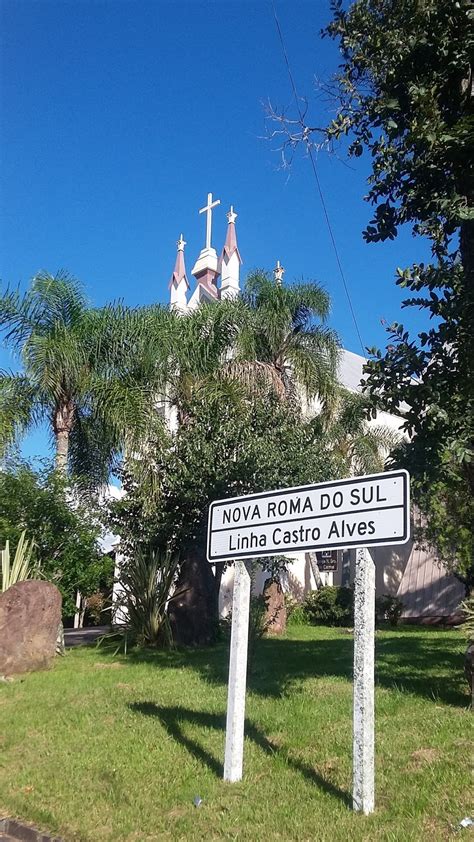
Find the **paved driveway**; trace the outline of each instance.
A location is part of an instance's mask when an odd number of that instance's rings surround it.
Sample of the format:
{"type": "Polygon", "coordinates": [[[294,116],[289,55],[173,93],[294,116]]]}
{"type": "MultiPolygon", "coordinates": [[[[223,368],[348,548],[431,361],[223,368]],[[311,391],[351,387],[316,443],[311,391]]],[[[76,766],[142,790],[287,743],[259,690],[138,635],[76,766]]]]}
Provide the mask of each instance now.
{"type": "Polygon", "coordinates": [[[80,645],[87,645],[95,642],[97,639],[110,631],[110,626],[95,626],[81,629],[64,629],[64,637],[65,645],[67,648],[80,645]]]}

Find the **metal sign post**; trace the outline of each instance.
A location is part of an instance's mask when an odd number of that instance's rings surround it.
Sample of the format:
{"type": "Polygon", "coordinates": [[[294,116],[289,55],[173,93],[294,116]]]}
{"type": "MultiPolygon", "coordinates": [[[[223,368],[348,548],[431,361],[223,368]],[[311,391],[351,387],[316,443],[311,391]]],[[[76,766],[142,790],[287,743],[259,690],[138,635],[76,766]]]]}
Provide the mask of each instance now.
{"type": "Polygon", "coordinates": [[[235,567],[233,599],[228,692],[224,773],[224,780],[230,782],[236,782],[242,779],[246,684],[250,595],[251,579],[244,561],[235,561],[235,567]]]}
{"type": "Polygon", "coordinates": [[[357,552],[355,587],[354,643],[353,772],[353,809],[368,814],[374,810],[374,645],[375,623],[375,567],[368,547],[404,545],[410,538],[409,474],[403,470],[385,473],[219,500],[212,502],[209,511],[207,559],[213,564],[220,561],[235,561],[235,570],[224,773],[224,779],[232,783],[242,779],[248,632],[250,597],[250,577],[242,559],[306,552],[356,548],[357,552]]]}
{"type": "Polygon", "coordinates": [[[353,713],[353,809],[368,814],[374,811],[374,666],[375,602],[375,566],[370,552],[364,547],[356,550],[356,563],[354,601],[354,660],[353,713]]]}

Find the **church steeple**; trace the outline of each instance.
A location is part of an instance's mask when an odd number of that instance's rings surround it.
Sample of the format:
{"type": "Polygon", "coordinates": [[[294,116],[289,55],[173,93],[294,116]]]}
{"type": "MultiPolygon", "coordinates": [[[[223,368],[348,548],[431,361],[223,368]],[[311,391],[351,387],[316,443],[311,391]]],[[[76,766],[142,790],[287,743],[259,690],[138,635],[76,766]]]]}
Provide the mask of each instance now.
{"type": "Polygon", "coordinates": [[[171,291],[170,296],[170,302],[172,307],[184,311],[187,307],[186,295],[189,288],[189,283],[186,274],[184,255],[184,248],[186,244],[183,238],[183,234],[180,234],[180,238],[177,242],[177,252],[174,270],[170,280],[169,287],[171,291]]]}
{"type": "MultiPolygon", "coordinates": [[[[219,274],[217,253],[211,245],[212,221],[212,209],[220,204],[220,200],[213,201],[212,193],[209,193],[207,205],[200,209],[199,213],[206,213],[206,245],[201,251],[192,271],[198,282],[198,286],[203,288],[204,294],[199,293],[199,298],[209,296],[213,298],[218,298],[217,283],[217,279],[219,274]]],[[[194,305],[195,294],[193,294],[192,300],[194,305]]]]}
{"type": "Polygon", "coordinates": [[[242,261],[237,244],[235,221],[237,216],[232,205],[227,215],[228,223],[224,247],[220,258],[219,265],[221,272],[221,298],[231,298],[236,296],[240,293],[239,275],[240,267],[242,261]]]}

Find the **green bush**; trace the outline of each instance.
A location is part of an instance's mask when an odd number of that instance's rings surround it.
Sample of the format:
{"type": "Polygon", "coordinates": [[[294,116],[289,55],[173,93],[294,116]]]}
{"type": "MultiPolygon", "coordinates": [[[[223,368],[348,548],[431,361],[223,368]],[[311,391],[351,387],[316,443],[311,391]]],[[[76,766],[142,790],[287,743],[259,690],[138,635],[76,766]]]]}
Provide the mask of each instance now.
{"type": "Polygon", "coordinates": [[[402,614],[404,606],[401,600],[395,596],[386,594],[376,598],[375,603],[376,614],[377,620],[388,620],[392,626],[396,626],[398,623],[402,614]]]}
{"type": "Polygon", "coordinates": [[[105,596],[101,591],[97,591],[86,598],[86,611],[94,625],[99,625],[103,622],[105,622],[108,617],[104,612],[108,607],[106,604],[107,601],[105,596]]]}
{"type": "Polygon", "coordinates": [[[297,600],[289,594],[285,594],[285,602],[287,617],[287,626],[300,626],[305,625],[309,622],[305,613],[303,603],[297,600]]]}
{"type": "Polygon", "coordinates": [[[84,499],[72,481],[67,482],[47,463],[39,463],[39,469],[13,455],[1,465],[0,472],[0,548],[5,547],[8,540],[12,555],[20,544],[22,532],[35,539],[31,563],[40,569],[42,578],[54,582],[61,592],[63,600],[63,618],[71,618],[75,612],[76,591],[80,590],[84,597],[110,586],[113,576],[114,563],[112,559],[102,553],[98,543],[101,527],[99,520],[100,508],[91,501],[84,499]]]}
{"type": "Polygon", "coordinates": [[[354,614],[354,598],[353,589],[345,587],[326,586],[316,591],[312,591],[305,599],[303,605],[304,613],[308,621],[312,624],[320,624],[333,626],[352,625],[354,614]]]}
{"type": "MultiPolygon", "coordinates": [[[[252,595],[250,599],[249,610],[248,649],[248,660],[250,661],[254,653],[255,648],[259,640],[263,638],[267,631],[269,625],[269,621],[267,617],[267,599],[263,593],[258,595],[252,595]]],[[[232,623],[232,611],[229,611],[227,615],[219,621],[219,626],[222,636],[230,639],[232,623]]]]}

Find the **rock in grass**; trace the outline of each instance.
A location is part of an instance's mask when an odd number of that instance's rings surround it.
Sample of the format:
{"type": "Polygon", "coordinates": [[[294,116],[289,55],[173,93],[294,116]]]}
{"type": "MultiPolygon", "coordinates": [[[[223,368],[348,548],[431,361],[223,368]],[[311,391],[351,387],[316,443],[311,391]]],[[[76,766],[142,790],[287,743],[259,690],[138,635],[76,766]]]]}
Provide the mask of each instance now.
{"type": "Polygon", "coordinates": [[[275,581],[268,580],[265,584],[263,594],[265,602],[265,630],[268,635],[277,635],[281,634],[285,631],[287,616],[284,593],[280,584],[275,581]]]}
{"type": "Polygon", "coordinates": [[[58,630],[61,619],[61,595],[57,587],[48,582],[36,580],[27,580],[17,583],[0,595],[0,675],[7,676],[28,672],[49,667],[55,655],[58,630]]]}

